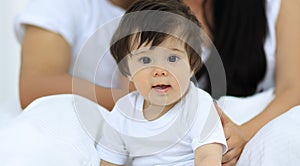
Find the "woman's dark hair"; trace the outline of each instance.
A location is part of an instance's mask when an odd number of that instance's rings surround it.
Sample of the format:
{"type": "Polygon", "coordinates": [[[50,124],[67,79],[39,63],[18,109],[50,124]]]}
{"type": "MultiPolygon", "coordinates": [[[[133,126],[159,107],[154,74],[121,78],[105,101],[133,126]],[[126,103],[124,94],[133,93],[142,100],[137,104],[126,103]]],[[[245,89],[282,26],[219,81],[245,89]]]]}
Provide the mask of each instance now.
{"type": "MultiPolygon", "coordinates": [[[[247,96],[256,93],[258,83],[264,78],[266,69],[266,61],[264,49],[264,44],[267,31],[267,26],[265,0],[232,0],[228,1],[224,0],[213,0],[213,16],[212,25],[210,25],[206,16],[205,17],[210,30],[213,35],[213,42],[219,53],[225,69],[227,84],[227,95],[242,96],[247,96]]],[[[202,71],[197,73],[196,77],[200,77],[203,73],[208,72],[203,69],[202,71]]],[[[208,1],[204,0],[203,7],[208,1]]],[[[207,89],[209,92],[210,88],[208,84],[207,89]]]]}
{"type": "Polygon", "coordinates": [[[180,0],[139,0],[130,7],[122,18],[119,25],[112,38],[110,50],[112,55],[116,61],[120,70],[123,75],[128,76],[130,75],[126,58],[130,55],[134,48],[139,48],[144,44],[153,46],[157,46],[170,37],[174,37],[179,40],[183,41],[185,44],[185,49],[188,55],[191,68],[195,72],[200,68],[202,60],[199,54],[201,54],[201,46],[202,40],[200,31],[200,25],[196,17],[192,15],[190,9],[180,0]],[[194,44],[193,47],[188,44],[194,44]]]}

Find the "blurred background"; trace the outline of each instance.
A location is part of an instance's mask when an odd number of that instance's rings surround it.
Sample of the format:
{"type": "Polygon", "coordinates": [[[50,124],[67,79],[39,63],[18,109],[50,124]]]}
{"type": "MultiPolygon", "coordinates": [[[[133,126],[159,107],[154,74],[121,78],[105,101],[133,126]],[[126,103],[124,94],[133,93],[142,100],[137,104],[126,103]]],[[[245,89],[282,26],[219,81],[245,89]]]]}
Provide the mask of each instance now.
{"type": "Polygon", "coordinates": [[[15,37],[14,32],[14,19],[17,13],[19,13],[25,6],[28,0],[0,0],[0,102],[3,101],[14,99],[18,97],[18,80],[20,60],[20,46],[15,37]]]}

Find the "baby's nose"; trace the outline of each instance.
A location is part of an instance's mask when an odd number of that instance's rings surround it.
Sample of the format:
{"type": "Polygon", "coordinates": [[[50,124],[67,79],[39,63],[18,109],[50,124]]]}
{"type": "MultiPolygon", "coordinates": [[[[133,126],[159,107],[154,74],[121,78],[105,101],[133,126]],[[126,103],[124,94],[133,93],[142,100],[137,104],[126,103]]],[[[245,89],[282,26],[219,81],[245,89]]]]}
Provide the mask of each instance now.
{"type": "Polygon", "coordinates": [[[153,77],[162,76],[168,76],[168,72],[164,69],[159,68],[155,68],[153,71],[153,75],[152,73],[153,77]]]}

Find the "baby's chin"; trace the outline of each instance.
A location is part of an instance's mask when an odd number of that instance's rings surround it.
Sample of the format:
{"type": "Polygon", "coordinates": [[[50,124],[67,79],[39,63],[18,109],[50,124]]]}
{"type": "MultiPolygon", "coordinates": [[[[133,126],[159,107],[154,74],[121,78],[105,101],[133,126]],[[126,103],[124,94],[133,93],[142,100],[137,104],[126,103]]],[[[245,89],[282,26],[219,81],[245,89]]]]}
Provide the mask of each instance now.
{"type": "Polygon", "coordinates": [[[168,99],[167,96],[165,99],[148,100],[148,102],[150,105],[154,105],[162,107],[172,107],[177,104],[180,100],[182,98],[176,97],[178,98],[173,98],[173,97],[168,99]]]}

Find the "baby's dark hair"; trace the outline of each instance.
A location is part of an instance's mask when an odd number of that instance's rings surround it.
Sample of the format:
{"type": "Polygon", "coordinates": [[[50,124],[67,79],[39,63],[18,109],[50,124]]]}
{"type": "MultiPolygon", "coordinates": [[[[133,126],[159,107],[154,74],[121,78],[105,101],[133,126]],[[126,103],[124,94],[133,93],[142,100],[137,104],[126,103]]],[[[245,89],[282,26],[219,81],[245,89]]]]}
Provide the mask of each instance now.
{"type": "Polygon", "coordinates": [[[200,24],[195,16],[191,14],[189,7],[184,4],[181,0],[138,0],[127,10],[114,34],[112,38],[110,50],[112,55],[116,61],[122,74],[126,76],[130,76],[130,74],[126,57],[131,54],[134,47],[139,48],[144,44],[152,46],[150,47],[157,46],[170,37],[173,37],[183,42],[189,58],[189,62],[192,70],[195,72],[201,67],[202,63],[200,55],[202,53],[201,48],[202,41],[200,24]]]}

